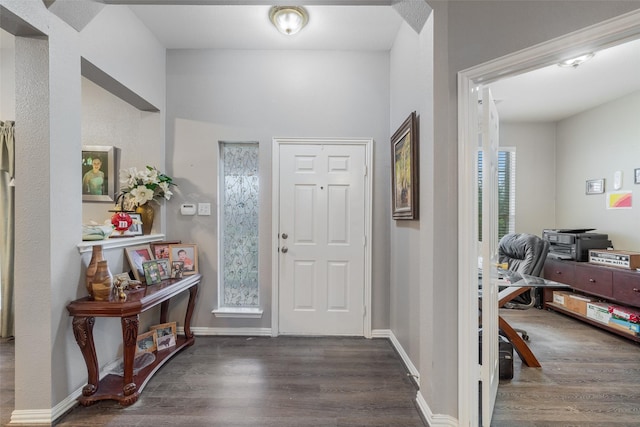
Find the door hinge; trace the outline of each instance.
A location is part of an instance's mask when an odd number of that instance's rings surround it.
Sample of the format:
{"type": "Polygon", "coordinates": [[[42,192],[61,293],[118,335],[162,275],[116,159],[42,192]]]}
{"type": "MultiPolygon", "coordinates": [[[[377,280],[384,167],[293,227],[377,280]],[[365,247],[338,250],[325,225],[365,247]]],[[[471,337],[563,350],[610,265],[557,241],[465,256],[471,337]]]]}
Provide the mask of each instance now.
{"type": "Polygon", "coordinates": [[[364,165],[364,175],[365,177],[368,176],[368,166],[366,165],[364,165]]]}
{"type": "Polygon", "coordinates": [[[367,239],[366,236],[363,236],[363,247],[366,247],[367,243],[367,239]]]}

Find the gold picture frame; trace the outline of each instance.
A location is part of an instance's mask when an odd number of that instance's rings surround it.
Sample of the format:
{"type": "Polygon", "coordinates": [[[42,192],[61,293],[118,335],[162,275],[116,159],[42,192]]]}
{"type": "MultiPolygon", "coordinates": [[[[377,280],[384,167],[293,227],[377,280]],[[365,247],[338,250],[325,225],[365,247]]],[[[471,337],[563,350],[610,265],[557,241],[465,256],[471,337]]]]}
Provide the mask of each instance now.
{"type": "Polygon", "coordinates": [[[125,252],[127,259],[135,279],[141,282],[145,282],[145,275],[143,267],[143,263],[154,259],[152,250],[149,244],[126,247],[125,252]]]}
{"type": "Polygon", "coordinates": [[[145,333],[137,335],[136,348],[136,354],[151,352],[157,351],[157,333],[154,329],[145,333]]]}
{"type": "Polygon", "coordinates": [[[418,220],[419,195],[418,152],[418,130],[416,113],[414,110],[391,137],[392,179],[392,215],[395,220],[418,220]]]}
{"type": "Polygon", "coordinates": [[[192,275],[198,273],[198,262],[197,245],[193,244],[178,244],[178,245],[169,245],[170,259],[172,267],[175,266],[175,262],[180,261],[182,262],[182,275],[185,276],[192,275]]]}
{"type": "Polygon", "coordinates": [[[177,342],[177,322],[170,322],[168,323],[160,324],[151,326],[150,329],[156,331],[156,336],[157,350],[160,351],[175,346],[177,342]]]}

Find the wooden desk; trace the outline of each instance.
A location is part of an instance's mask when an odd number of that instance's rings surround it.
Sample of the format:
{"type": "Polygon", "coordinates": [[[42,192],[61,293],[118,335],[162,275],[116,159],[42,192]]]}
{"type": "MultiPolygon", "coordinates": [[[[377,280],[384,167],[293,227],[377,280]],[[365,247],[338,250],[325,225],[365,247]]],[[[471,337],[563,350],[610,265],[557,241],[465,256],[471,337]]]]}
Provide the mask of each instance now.
{"type": "Polygon", "coordinates": [[[189,326],[194,309],[198,288],[201,278],[200,273],[180,279],[170,279],[134,292],[130,292],[126,301],[92,301],[87,297],[73,301],[66,307],[73,319],[73,327],[74,335],[82,353],[87,367],[88,381],[78,399],[83,406],[88,406],[100,400],[116,400],[123,406],[131,405],[137,401],[140,393],[148,381],[159,368],[178,352],[194,343],[194,337],[189,326]],[[170,299],[186,290],[190,293],[184,324],[184,336],[179,336],[175,347],[157,352],[155,361],[134,375],[133,370],[138,332],[139,314],[161,303],[160,323],[167,323],[167,318],[170,299]],[[99,367],[94,343],[93,328],[95,317],[119,317],[121,321],[123,341],[124,377],[108,374],[99,382],[99,367]]]}

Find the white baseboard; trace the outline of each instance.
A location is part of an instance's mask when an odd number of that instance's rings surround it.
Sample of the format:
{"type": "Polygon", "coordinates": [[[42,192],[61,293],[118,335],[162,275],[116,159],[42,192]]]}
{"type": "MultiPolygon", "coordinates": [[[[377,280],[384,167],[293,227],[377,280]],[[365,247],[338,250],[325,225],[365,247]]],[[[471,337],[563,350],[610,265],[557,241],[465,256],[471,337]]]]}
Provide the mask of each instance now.
{"type": "MultiPolygon", "coordinates": [[[[415,399],[418,408],[423,418],[430,427],[458,427],[458,420],[448,415],[434,414],[433,413],[419,390],[418,391],[415,399]]],[[[391,330],[372,330],[372,338],[385,338],[389,339],[395,349],[400,356],[410,375],[414,377],[415,381],[419,386],[420,376],[419,372],[398,340],[395,335],[391,330]]]]}
{"type": "Polygon", "coordinates": [[[437,414],[433,414],[424,398],[419,390],[416,396],[416,402],[419,409],[422,415],[427,422],[430,427],[458,427],[459,425],[457,419],[448,415],[437,414]]]}
{"type": "Polygon", "coordinates": [[[52,414],[52,409],[43,409],[41,410],[15,410],[12,412],[11,419],[8,425],[51,425],[53,421],[52,414]]]}
{"type": "MultiPolygon", "coordinates": [[[[192,327],[191,330],[194,335],[199,336],[266,336],[271,337],[271,328],[223,328],[201,327],[192,327]]],[[[183,334],[184,332],[183,327],[178,327],[176,332],[183,334]]]]}

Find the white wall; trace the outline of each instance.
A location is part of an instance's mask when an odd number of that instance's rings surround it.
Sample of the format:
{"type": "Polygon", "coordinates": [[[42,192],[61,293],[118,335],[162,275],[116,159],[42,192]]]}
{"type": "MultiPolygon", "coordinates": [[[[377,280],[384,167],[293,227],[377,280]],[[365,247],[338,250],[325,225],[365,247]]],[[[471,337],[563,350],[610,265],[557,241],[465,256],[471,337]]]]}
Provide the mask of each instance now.
{"type": "Polygon", "coordinates": [[[167,238],[199,244],[199,266],[204,278],[192,323],[200,327],[228,327],[271,328],[271,258],[273,249],[271,231],[271,154],[273,137],[374,137],[372,320],[374,329],[389,328],[389,239],[388,235],[389,213],[389,56],[387,52],[189,50],[170,50],[167,59],[167,149],[168,167],[178,185],[176,197],[169,204],[176,209],[168,211],[167,238]],[[260,302],[265,314],[261,320],[225,319],[215,318],[211,312],[217,305],[217,217],[215,209],[212,216],[180,216],[177,207],[182,203],[210,202],[215,207],[217,203],[218,141],[258,141],[260,146],[260,240],[259,244],[260,284],[260,302]]]}
{"type": "Polygon", "coordinates": [[[640,167],[640,91],[564,120],[558,123],[557,172],[557,227],[562,228],[597,228],[596,232],[607,233],[615,248],[640,252],[640,185],[634,183],[634,169],[640,167]],[[623,172],[622,191],[632,192],[633,199],[633,209],[606,209],[606,193],[613,192],[613,180],[614,172],[619,170],[623,172]],[[605,194],[585,195],[586,180],[605,178],[605,194]]]}
{"type": "Polygon", "coordinates": [[[556,127],[556,123],[508,123],[500,122],[500,147],[516,147],[516,194],[515,231],[519,233],[529,233],[541,236],[544,228],[556,228],[556,127]]]}

